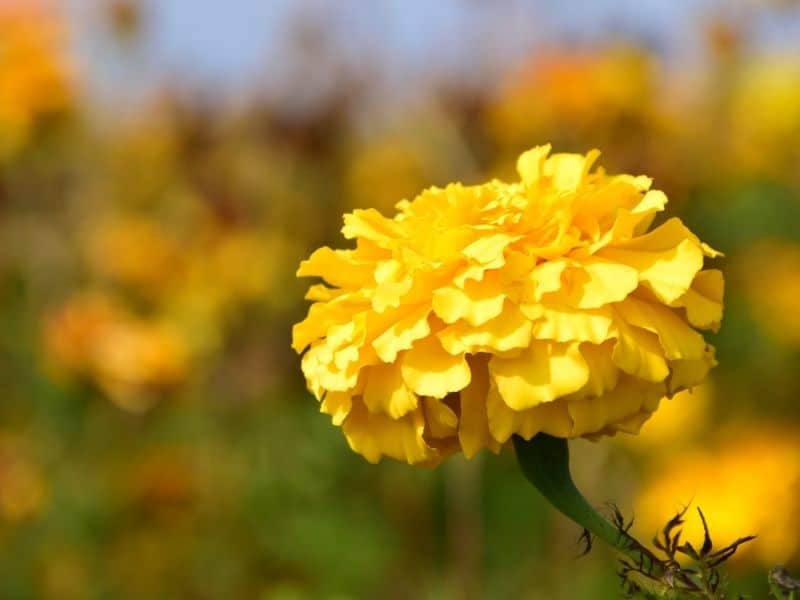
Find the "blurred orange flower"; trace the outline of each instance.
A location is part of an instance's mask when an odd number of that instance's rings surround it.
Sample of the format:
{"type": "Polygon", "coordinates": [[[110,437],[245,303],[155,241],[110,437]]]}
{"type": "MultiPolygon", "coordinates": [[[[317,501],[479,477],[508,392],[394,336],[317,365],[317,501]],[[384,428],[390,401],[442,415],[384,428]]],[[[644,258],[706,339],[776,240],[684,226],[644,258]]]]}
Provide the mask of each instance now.
{"type": "Polygon", "coordinates": [[[0,159],[13,153],[26,142],[39,118],[63,111],[72,103],[74,92],[74,75],[66,45],[66,25],[54,4],[32,0],[6,0],[0,4],[0,159]]]}
{"type": "Polygon", "coordinates": [[[493,138],[508,146],[524,145],[543,135],[554,135],[560,124],[568,126],[570,131],[610,124],[622,116],[638,113],[645,109],[654,85],[654,67],[648,55],[636,49],[623,47],[613,47],[589,52],[552,51],[538,56],[510,79],[488,114],[487,123],[493,138]]]}
{"type": "Polygon", "coordinates": [[[109,296],[94,293],[77,296],[54,313],[47,322],[44,333],[45,350],[48,363],[55,371],[90,378],[109,394],[112,399],[125,409],[136,411],[148,408],[160,393],[181,383],[187,375],[189,350],[178,331],[166,324],[142,320],[130,314],[109,296]]]}
{"type": "Polygon", "coordinates": [[[112,281],[132,286],[150,296],[154,296],[166,286],[168,279],[176,277],[179,266],[180,251],[177,243],[156,220],[139,217],[118,217],[113,219],[102,219],[90,226],[87,238],[87,251],[89,264],[97,274],[112,281]]]}
{"type": "Polygon", "coordinates": [[[796,345],[800,344],[800,313],[797,309],[800,296],[800,244],[777,241],[762,242],[753,246],[739,261],[737,271],[742,281],[753,315],[760,325],[775,339],[785,344],[796,345]]]}

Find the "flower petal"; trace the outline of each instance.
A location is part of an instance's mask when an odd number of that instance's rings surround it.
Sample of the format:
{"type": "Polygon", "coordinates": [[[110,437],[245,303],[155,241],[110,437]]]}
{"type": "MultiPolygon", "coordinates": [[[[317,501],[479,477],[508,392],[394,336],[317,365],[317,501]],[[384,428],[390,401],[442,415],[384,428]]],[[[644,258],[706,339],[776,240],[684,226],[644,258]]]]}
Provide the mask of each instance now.
{"type": "Polygon", "coordinates": [[[344,422],[350,411],[352,406],[351,393],[345,392],[327,392],[321,403],[320,411],[331,416],[334,425],[339,426],[344,422]]]}
{"type": "Polygon", "coordinates": [[[302,262],[296,273],[297,277],[316,276],[321,277],[331,285],[351,289],[357,289],[367,286],[373,277],[374,267],[369,263],[357,260],[352,250],[334,250],[326,246],[318,249],[306,260],[302,262]]]}
{"type": "Polygon", "coordinates": [[[435,290],[433,294],[432,305],[434,312],[446,323],[453,323],[462,318],[471,325],[478,326],[496,317],[502,312],[507,290],[496,277],[485,276],[481,281],[467,281],[463,289],[455,287],[446,287],[435,290]]]}
{"type": "Polygon", "coordinates": [[[528,350],[513,358],[502,358],[495,356],[489,361],[489,369],[493,380],[504,402],[512,409],[520,411],[548,402],[581,389],[589,380],[589,372],[587,364],[579,350],[578,344],[565,344],[546,341],[534,341],[528,350]]]}
{"type": "Polygon", "coordinates": [[[613,321],[613,311],[609,308],[580,310],[566,306],[553,306],[545,305],[540,319],[533,323],[532,338],[551,340],[559,342],[567,342],[571,341],[601,343],[610,338],[613,321]]]}
{"type": "Polygon", "coordinates": [[[660,344],[657,336],[648,331],[626,325],[618,320],[617,323],[618,335],[612,356],[614,362],[622,371],[648,381],[658,382],[664,380],[670,373],[660,344]]]}
{"type": "Polygon", "coordinates": [[[616,310],[629,324],[657,334],[666,358],[672,360],[702,358],[706,345],[702,336],[688,325],[671,309],[662,305],[644,301],[630,296],[624,301],[616,305],[616,310]]]}
{"type": "Polygon", "coordinates": [[[473,327],[464,321],[460,321],[443,329],[437,334],[444,348],[451,354],[458,355],[466,353],[489,352],[505,352],[516,349],[526,348],[530,344],[532,327],[531,321],[511,303],[507,301],[505,310],[495,318],[477,327],[473,327]]]}
{"type": "Polygon", "coordinates": [[[643,236],[609,246],[598,251],[597,256],[634,267],[639,273],[639,280],[646,283],[661,301],[668,303],[675,301],[689,289],[693,280],[703,265],[703,252],[695,236],[677,219],[671,219],[658,228],[643,236]]]}
{"type": "Polygon", "coordinates": [[[685,307],[688,320],[694,326],[703,329],[709,329],[713,331],[718,331],[723,312],[724,281],[721,271],[712,269],[699,272],[694,280],[690,289],[672,304],[674,306],[685,307]]]}
{"type": "Polygon", "coordinates": [[[575,286],[568,296],[570,303],[578,308],[585,309],[598,308],[611,303],[623,300],[639,286],[639,274],[637,270],[629,265],[612,262],[594,257],[581,261],[579,267],[586,276],[581,283],[575,286]]]}
{"type": "Polygon", "coordinates": [[[370,366],[366,371],[365,378],[365,385],[363,393],[363,402],[372,413],[382,412],[396,420],[417,407],[418,403],[417,397],[404,383],[399,366],[392,364],[370,366]]]}
{"type": "Polygon", "coordinates": [[[371,413],[359,399],[353,399],[352,409],[342,426],[345,435],[351,448],[372,463],[378,463],[383,455],[412,464],[424,462],[437,458],[437,453],[424,442],[423,435],[426,422],[420,408],[397,420],[383,414],[371,413]]]}
{"type": "Polygon", "coordinates": [[[488,356],[482,355],[468,358],[472,372],[470,385],[460,391],[460,414],[458,430],[458,435],[462,450],[466,458],[472,458],[482,448],[486,447],[495,452],[499,451],[499,445],[492,437],[489,431],[487,411],[487,396],[489,392],[490,382],[488,367],[488,356]]]}
{"type": "Polygon", "coordinates": [[[428,309],[420,309],[402,318],[373,340],[372,345],[380,359],[387,363],[394,362],[399,352],[411,348],[414,342],[430,334],[430,327],[428,321],[428,309]]]}
{"type": "Polygon", "coordinates": [[[489,429],[493,438],[500,444],[506,443],[512,434],[517,434],[526,439],[530,439],[536,434],[541,432],[560,437],[569,437],[572,427],[572,421],[567,409],[566,403],[562,401],[549,402],[521,411],[510,408],[501,396],[496,387],[492,384],[487,399],[487,412],[489,429]]]}
{"type": "Polygon", "coordinates": [[[444,398],[448,393],[462,390],[469,384],[471,375],[469,367],[463,355],[452,355],[443,348],[438,338],[433,336],[417,341],[412,348],[403,355],[401,365],[402,374],[407,386],[419,396],[430,396],[436,398],[444,398]]]}
{"type": "Polygon", "coordinates": [[[623,376],[614,389],[598,397],[587,397],[570,399],[568,403],[568,409],[573,422],[572,436],[579,436],[599,432],[609,424],[624,420],[639,413],[644,402],[649,398],[661,398],[665,391],[664,383],[656,384],[648,382],[629,376],[623,376]]]}
{"type": "Polygon", "coordinates": [[[458,417],[454,411],[441,400],[436,398],[426,397],[422,399],[423,407],[427,425],[426,434],[435,439],[446,439],[452,437],[456,434],[458,426],[458,417]]]}

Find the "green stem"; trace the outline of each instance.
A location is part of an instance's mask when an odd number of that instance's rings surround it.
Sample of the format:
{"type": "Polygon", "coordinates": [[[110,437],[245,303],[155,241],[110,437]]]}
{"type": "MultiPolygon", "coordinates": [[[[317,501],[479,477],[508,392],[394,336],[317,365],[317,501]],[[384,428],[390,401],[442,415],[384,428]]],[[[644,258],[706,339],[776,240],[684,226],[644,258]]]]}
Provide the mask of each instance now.
{"type": "Polygon", "coordinates": [[[662,564],[634,538],[610,522],[596,511],[587,501],[575,486],[569,468],[569,453],[567,440],[540,433],[527,441],[516,435],[513,439],[519,464],[525,476],[551,504],[566,516],[626,556],[637,565],[641,565],[643,570],[656,577],[661,576],[662,564]]]}

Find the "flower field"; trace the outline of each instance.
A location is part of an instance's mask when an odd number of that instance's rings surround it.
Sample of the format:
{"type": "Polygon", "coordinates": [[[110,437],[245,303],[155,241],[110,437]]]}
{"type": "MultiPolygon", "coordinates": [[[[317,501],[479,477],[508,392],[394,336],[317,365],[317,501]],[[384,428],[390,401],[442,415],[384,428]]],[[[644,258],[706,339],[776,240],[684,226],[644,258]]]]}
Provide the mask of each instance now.
{"type": "MultiPolygon", "coordinates": [[[[178,74],[141,91],[122,108],[98,90],[72,8],[41,0],[0,1],[0,598],[257,598],[265,600],[372,598],[618,598],[621,593],[613,552],[598,543],[582,558],[581,528],[560,515],[520,476],[510,439],[542,432],[571,440],[573,475],[590,502],[610,517],[616,505],[644,542],[688,504],[684,536],[702,544],[703,526],[694,509],[701,507],[716,548],[755,534],[724,566],[731,590],[766,598],[768,571],[779,564],[800,575],[800,47],[768,44],[754,32],[760,19],[800,20],[795,3],[738,2],[733,10],[710,9],[690,24],[697,48],[688,62],[630,32],[532,42],[513,59],[471,77],[404,73],[420,93],[398,99],[374,90],[381,57],[357,67],[336,61],[346,42],[325,36],[310,10],[283,59],[296,95],[287,98],[258,84],[221,94],[214,83],[178,74]]],[[[101,51],[135,62],[159,10],[154,2],[92,0],[101,51]]],[[[279,59],[265,56],[265,73],[279,59]]]]}

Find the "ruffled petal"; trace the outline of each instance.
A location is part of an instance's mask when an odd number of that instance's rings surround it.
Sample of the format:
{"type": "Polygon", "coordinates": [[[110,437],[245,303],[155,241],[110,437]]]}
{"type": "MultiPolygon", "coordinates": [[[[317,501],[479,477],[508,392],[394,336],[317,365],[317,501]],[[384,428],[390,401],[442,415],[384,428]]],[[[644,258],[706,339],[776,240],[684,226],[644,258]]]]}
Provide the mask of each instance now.
{"type": "Polygon", "coordinates": [[[469,367],[463,355],[452,355],[443,348],[438,338],[432,336],[415,343],[413,347],[404,354],[401,360],[402,376],[407,386],[419,396],[430,396],[436,398],[444,398],[448,393],[460,391],[469,384],[471,375],[469,367]]]}
{"type": "Polygon", "coordinates": [[[427,336],[430,332],[428,317],[429,309],[421,308],[400,319],[372,341],[372,345],[381,361],[388,363],[394,362],[399,352],[411,348],[414,342],[427,336]]]}
{"type": "Polygon", "coordinates": [[[395,419],[383,414],[370,412],[359,399],[353,399],[352,409],[341,426],[351,448],[372,463],[377,463],[384,455],[411,464],[423,463],[438,458],[438,453],[427,445],[423,437],[425,426],[425,419],[420,408],[399,419],[395,419]]]}
{"type": "Polygon", "coordinates": [[[408,388],[403,380],[399,366],[392,364],[369,367],[366,371],[365,377],[365,385],[363,393],[363,402],[371,412],[376,413],[381,412],[395,419],[399,418],[418,407],[418,397],[408,388]]]}
{"type": "Polygon", "coordinates": [[[527,186],[532,186],[536,184],[542,176],[545,162],[551,150],[551,145],[547,144],[533,148],[521,154],[517,162],[517,170],[523,183],[527,186]]]}
{"type": "Polygon", "coordinates": [[[627,323],[654,333],[658,336],[666,358],[671,360],[690,359],[696,359],[703,356],[706,345],[702,336],[690,327],[670,308],[631,297],[616,305],[616,310],[627,323]]]}
{"type": "Polygon", "coordinates": [[[585,385],[589,378],[588,366],[580,352],[578,343],[566,344],[544,341],[533,341],[528,349],[517,357],[511,358],[502,358],[495,356],[489,361],[489,368],[493,381],[503,400],[511,409],[518,411],[527,409],[577,391],[585,385]]]}
{"type": "Polygon", "coordinates": [[[458,426],[458,436],[464,456],[471,459],[480,449],[485,447],[495,452],[499,451],[500,445],[492,438],[489,428],[487,412],[487,400],[490,384],[487,355],[480,355],[469,358],[472,375],[470,384],[460,392],[460,416],[458,426]]]}
{"type": "Polygon", "coordinates": [[[665,391],[665,385],[661,383],[657,384],[648,382],[629,376],[623,376],[613,390],[607,392],[600,396],[569,399],[568,404],[568,409],[573,422],[572,437],[599,432],[608,424],[620,422],[640,413],[643,405],[648,398],[661,398],[665,391]]]}
{"type": "Polygon", "coordinates": [[[496,317],[502,312],[505,299],[508,291],[495,276],[484,278],[480,281],[467,281],[462,290],[456,287],[445,287],[434,291],[432,301],[433,311],[446,323],[454,323],[462,318],[471,325],[478,326],[496,317]]]}
{"type": "Polygon", "coordinates": [[[724,280],[721,271],[712,269],[699,272],[694,280],[690,289],[671,305],[685,308],[688,320],[692,325],[701,329],[709,329],[716,332],[719,328],[723,313],[724,280]]]}
{"type": "Polygon", "coordinates": [[[549,157],[542,168],[545,176],[550,177],[553,187],[560,192],[573,192],[582,184],[593,164],[601,154],[598,150],[591,150],[586,155],[574,154],[555,154],[549,157]]]}
{"type": "Polygon", "coordinates": [[[567,296],[569,303],[579,309],[587,309],[598,308],[624,299],[639,286],[639,273],[634,267],[592,257],[581,262],[579,267],[585,275],[581,282],[573,288],[567,296]]]}
{"type": "Polygon", "coordinates": [[[703,267],[703,251],[694,235],[677,219],[671,219],[658,228],[643,236],[609,246],[598,251],[597,256],[633,267],[639,272],[639,280],[647,284],[661,301],[668,303],[675,301],[689,289],[695,276],[703,267]]]}
{"type": "Polygon", "coordinates": [[[499,444],[505,444],[514,433],[528,440],[538,433],[543,432],[553,436],[564,437],[569,437],[573,427],[566,403],[560,400],[539,405],[525,410],[519,411],[510,408],[501,396],[496,387],[491,386],[487,399],[487,410],[489,429],[492,436],[499,444]]]}
{"type": "Polygon", "coordinates": [[[333,424],[337,426],[341,426],[351,410],[352,403],[351,398],[351,394],[346,392],[328,392],[323,399],[320,406],[320,412],[331,415],[333,424]]]}
{"type": "Polygon", "coordinates": [[[317,250],[306,260],[302,262],[296,273],[297,277],[316,276],[321,277],[331,285],[351,289],[357,289],[368,286],[373,277],[374,266],[368,262],[362,262],[356,259],[352,250],[334,250],[328,247],[322,247],[317,250]]]}
{"type": "Polygon", "coordinates": [[[613,362],[623,371],[629,374],[648,381],[657,382],[663,381],[670,373],[660,344],[657,336],[650,332],[626,325],[618,320],[616,326],[618,330],[617,342],[612,355],[613,362]]]}
{"type": "Polygon", "coordinates": [[[532,337],[536,339],[542,339],[560,342],[591,342],[599,344],[610,338],[612,334],[613,316],[612,310],[608,307],[597,309],[580,310],[566,306],[544,306],[540,318],[532,325],[532,337]]]}
{"type": "Polygon", "coordinates": [[[600,344],[584,343],[580,345],[580,351],[588,366],[590,375],[586,385],[579,391],[577,395],[599,396],[615,388],[619,378],[619,370],[613,360],[614,339],[600,344]]]}
{"type": "Polygon", "coordinates": [[[528,347],[531,339],[532,324],[530,320],[518,309],[507,301],[505,310],[497,317],[477,327],[473,327],[464,321],[460,321],[441,330],[437,335],[446,351],[454,355],[479,352],[502,353],[528,347]]]}
{"type": "Polygon", "coordinates": [[[373,208],[364,210],[358,209],[344,216],[344,225],[341,231],[346,239],[363,239],[371,241],[380,247],[391,247],[395,242],[397,238],[403,237],[403,230],[396,222],[386,218],[373,208]]]}

